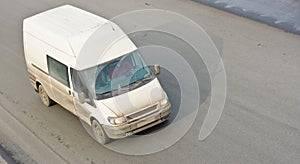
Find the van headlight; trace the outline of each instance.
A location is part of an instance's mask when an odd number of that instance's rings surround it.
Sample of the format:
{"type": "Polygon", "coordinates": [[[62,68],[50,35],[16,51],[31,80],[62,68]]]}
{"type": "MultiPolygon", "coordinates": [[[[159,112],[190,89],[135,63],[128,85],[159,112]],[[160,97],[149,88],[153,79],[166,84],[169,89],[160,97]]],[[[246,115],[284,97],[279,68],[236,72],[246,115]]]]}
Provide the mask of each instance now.
{"type": "Polygon", "coordinates": [[[169,105],[169,101],[166,95],[165,98],[160,101],[160,107],[163,108],[169,105]]]}
{"type": "Polygon", "coordinates": [[[163,107],[161,108],[168,106],[169,104],[169,100],[168,99],[164,99],[160,101],[160,107],[163,107]]]}
{"type": "Polygon", "coordinates": [[[108,117],[108,120],[111,124],[116,125],[122,124],[126,122],[126,118],[124,117],[108,117]]]}

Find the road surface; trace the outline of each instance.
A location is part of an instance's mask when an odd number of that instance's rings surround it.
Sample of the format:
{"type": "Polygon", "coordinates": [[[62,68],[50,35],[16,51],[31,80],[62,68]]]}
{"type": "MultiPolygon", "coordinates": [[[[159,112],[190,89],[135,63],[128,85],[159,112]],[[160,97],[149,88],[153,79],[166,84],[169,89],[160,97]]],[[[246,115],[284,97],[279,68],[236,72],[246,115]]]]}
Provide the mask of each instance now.
{"type": "MultiPolygon", "coordinates": [[[[181,140],[171,147],[161,152],[145,156],[128,156],[111,151],[96,143],[86,132],[77,118],[57,104],[49,109],[43,106],[38,96],[30,86],[24,60],[22,41],[22,19],[54,7],[66,4],[68,1],[56,0],[32,1],[13,0],[13,1],[0,1],[1,10],[0,19],[1,24],[0,33],[0,124],[0,143],[6,147],[12,154],[14,159],[23,163],[300,163],[300,109],[300,66],[300,37],[269,26],[190,1],[182,0],[151,0],[147,1],[133,0],[125,0],[107,1],[97,0],[85,1],[73,0],[68,3],[102,16],[110,18],[122,13],[138,9],[160,8],[180,13],[201,25],[209,34],[219,50],[223,59],[226,71],[228,92],[224,111],[220,121],[210,137],[203,141],[198,140],[199,130],[209,103],[209,97],[201,104],[196,121],[190,130],[181,140]]],[[[171,97],[178,98],[174,93],[171,97]]]]}
{"type": "Polygon", "coordinates": [[[300,35],[300,2],[296,0],[271,0],[273,1],[265,0],[209,0],[194,0],[194,1],[209,5],[220,9],[226,11],[242,16],[258,21],[265,23],[272,26],[280,28],[286,31],[294,33],[300,35]]]}

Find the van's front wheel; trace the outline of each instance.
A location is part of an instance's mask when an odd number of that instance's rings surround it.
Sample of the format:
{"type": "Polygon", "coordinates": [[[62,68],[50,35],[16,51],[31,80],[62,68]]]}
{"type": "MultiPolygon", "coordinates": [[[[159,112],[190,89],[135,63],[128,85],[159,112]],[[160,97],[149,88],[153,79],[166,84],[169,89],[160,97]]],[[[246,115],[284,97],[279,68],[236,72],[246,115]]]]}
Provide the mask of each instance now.
{"type": "Polygon", "coordinates": [[[54,102],[48,95],[42,85],[39,85],[38,89],[40,97],[44,105],[48,107],[54,104],[54,102]]]}
{"type": "Polygon", "coordinates": [[[103,145],[111,141],[110,140],[110,139],[106,134],[102,127],[97,120],[94,119],[92,122],[92,128],[96,141],[103,145]]]}

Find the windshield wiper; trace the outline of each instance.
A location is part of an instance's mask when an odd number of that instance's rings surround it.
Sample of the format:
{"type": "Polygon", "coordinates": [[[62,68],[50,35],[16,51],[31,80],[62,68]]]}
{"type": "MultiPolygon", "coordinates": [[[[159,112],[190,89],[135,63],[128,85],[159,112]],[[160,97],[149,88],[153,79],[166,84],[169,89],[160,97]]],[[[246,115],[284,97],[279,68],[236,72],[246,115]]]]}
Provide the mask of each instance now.
{"type": "Polygon", "coordinates": [[[129,84],[130,90],[134,89],[142,85],[143,85],[143,81],[142,80],[138,80],[136,81],[135,81],[129,84]]]}
{"type": "Polygon", "coordinates": [[[143,82],[148,81],[150,81],[154,79],[154,76],[152,75],[150,75],[146,77],[141,79],[143,82]]]}
{"type": "Polygon", "coordinates": [[[99,94],[96,93],[96,96],[97,100],[105,99],[108,98],[112,97],[112,91],[107,91],[109,92],[106,92],[99,94]]]}

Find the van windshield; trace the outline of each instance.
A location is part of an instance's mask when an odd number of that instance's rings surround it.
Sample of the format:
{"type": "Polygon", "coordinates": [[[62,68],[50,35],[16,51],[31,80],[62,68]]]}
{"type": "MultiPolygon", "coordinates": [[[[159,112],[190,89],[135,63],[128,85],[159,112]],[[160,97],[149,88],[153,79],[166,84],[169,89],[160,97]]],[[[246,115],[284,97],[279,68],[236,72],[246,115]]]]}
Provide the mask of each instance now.
{"type": "Polygon", "coordinates": [[[108,62],[99,65],[83,71],[82,72],[87,80],[90,87],[92,84],[92,91],[94,91],[95,99],[99,100],[108,98],[122,94],[130,91],[140,87],[155,79],[155,74],[151,70],[144,62],[142,58],[136,50],[130,53],[108,62]]]}

